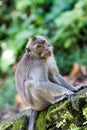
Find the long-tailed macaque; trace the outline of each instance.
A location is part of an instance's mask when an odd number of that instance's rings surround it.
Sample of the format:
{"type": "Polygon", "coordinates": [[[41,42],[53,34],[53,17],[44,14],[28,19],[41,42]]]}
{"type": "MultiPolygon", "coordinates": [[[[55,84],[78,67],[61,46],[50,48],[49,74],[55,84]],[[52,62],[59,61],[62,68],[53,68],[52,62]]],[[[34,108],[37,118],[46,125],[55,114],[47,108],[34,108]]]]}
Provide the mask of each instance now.
{"type": "Polygon", "coordinates": [[[51,104],[53,104],[65,98],[70,95],[72,95],[81,88],[79,87],[75,87],[65,80],[64,79],[60,74],[58,69],[56,63],[53,53],[53,48],[52,46],[47,39],[41,36],[37,36],[35,37],[31,37],[29,41],[26,46],[26,51],[18,65],[15,76],[16,78],[16,85],[18,92],[22,98],[26,105],[31,107],[31,114],[30,114],[28,130],[34,130],[34,125],[35,119],[37,115],[37,112],[42,110],[46,108],[51,104]]]}

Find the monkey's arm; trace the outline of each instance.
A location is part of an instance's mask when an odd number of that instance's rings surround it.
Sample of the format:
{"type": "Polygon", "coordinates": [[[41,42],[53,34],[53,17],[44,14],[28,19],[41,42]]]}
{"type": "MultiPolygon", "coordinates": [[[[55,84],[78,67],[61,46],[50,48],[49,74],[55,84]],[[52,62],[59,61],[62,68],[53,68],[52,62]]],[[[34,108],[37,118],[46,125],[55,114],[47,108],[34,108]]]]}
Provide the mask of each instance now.
{"type": "Polygon", "coordinates": [[[54,57],[52,56],[53,57],[49,58],[48,63],[49,77],[49,81],[50,80],[55,83],[64,87],[74,92],[76,92],[86,87],[87,87],[87,86],[79,86],[75,87],[63,78],[64,77],[60,75],[58,68],[55,61],[54,57]]]}
{"type": "Polygon", "coordinates": [[[50,73],[50,80],[55,83],[64,87],[74,92],[78,90],[77,88],[76,88],[62,77],[59,73],[57,73],[53,72],[55,73],[50,73]]]}
{"type": "Polygon", "coordinates": [[[75,87],[70,83],[66,80],[65,80],[61,74],[57,73],[57,72],[56,68],[53,72],[54,73],[49,74],[51,75],[51,79],[53,82],[58,84],[74,92],[76,92],[82,89],[87,88],[87,85],[80,85],[75,87]]]}
{"type": "Polygon", "coordinates": [[[63,78],[64,77],[59,74],[57,74],[55,78],[54,78],[58,84],[62,84],[60,85],[64,86],[74,92],[76,92],[83,88],[83,87],[80,86],[76,87],[75,87],[66,80],[63,78]]]}
{"type": "Polygon", "coordinates": [[[84,90],[87,90],[87,84],[79,85],[75,87],[63,78],[63,75],[62,77],[59,73],[59,75],[57,75],[57,79],[62,83],[60,84],[67,86],[65,87],[71,90],[71,91],[78,92],[79,90],[83,95],[84,90]],[[83,91],[80,91],[81,89],[83,91]]]}

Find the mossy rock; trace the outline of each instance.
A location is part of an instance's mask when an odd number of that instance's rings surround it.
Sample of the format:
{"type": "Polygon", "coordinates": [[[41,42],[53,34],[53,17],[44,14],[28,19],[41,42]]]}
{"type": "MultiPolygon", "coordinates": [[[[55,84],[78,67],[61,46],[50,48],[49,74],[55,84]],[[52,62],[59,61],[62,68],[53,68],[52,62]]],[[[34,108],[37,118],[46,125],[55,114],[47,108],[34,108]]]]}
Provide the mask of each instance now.
{"type": "MultiPolygon", "coordinates": [[[[77,102],[79,107],[79,111],[75,110],[72,106],[72,104],[70,100],[66,100],[61,102],[54,105],[52,105],[47,109],[39,113],[39,114],[35,123],[35,130],[87,130],[87,100],[86,96],[82,97],[78,98],[80,99],[76,99],[76,103],[77,102]]],[[[15,121],[7,122],[3,124],[0,126],[0,130],[27,130],[28,124],[28,116],[26,115],[24,116],[23,116],[15,121]]]]}

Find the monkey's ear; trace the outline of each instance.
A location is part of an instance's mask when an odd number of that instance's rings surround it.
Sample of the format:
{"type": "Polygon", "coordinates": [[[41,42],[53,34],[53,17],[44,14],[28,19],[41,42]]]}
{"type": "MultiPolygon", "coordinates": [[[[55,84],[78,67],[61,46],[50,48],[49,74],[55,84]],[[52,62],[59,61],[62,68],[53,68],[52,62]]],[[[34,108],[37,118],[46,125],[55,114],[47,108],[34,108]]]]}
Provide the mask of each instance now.
{"type": "Polygon", "coordinates": [[[42,40],[42,44],[45,44],[46,40],[42,40]]]}
{"type": "Polygon", "coordinates": [[[32,36],[31,37],[32,41],[35,41],[37,38],[38,37],[32,36]]]}

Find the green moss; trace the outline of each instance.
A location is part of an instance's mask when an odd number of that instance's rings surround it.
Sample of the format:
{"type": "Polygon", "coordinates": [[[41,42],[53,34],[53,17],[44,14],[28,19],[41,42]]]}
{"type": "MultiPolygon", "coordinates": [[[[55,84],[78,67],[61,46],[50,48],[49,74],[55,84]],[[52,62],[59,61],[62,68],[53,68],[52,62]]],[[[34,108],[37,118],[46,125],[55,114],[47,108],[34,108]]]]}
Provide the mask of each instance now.
{"type": "Polygon", "coordinates": [[[87,107],[83,109],[83,114],[87,120],[87,107]]]}
{"type": "Polygon", "coordinates": [[[21,118],[17,119],[17,120],[12,122],[8,122],[4,124],[3,123],[0,127],[0,130],[27,130],[28,124],[28,117],[26,116],[22,116],[21,118]]]}
{"type": "Polygon", "coordinates": [[[83,128],[83,130],[87,130],[87,126],[83,128]]]}
{"type": "Polygon", "coordinates": [[[60,114],[65,110],[65,105],[64,100],[62,103],[58,103],[54,105],[50,106],[50,107],[47,112],[47,118],[49,121],[53,120],[51,121],[56,120],[58,119],[60,114]]]}
{"type": "Polygon", "coordinates": [[[0,128],[0,130],[11,130],[13,125],[13,122],[8,122],[4,125],[1,125],[0,128]]]}
{"type": "Polygon", "coordinates": [[[23,126],[23,120],[20,119],[16,121],[13,126],[12,130],[21,130],[23,126]]]}
{"type": "Polygon", "coordinates": [[[40,115],[39,113],[38,118],[35,124],[35,130],[46,130],[46,125],[47,127],[46,121],[46,117],[47,113],[46,110],[42,112],[40,112],[40,115]]]}
{"type": "Polygon", "coordinates": [[[67,130],[82,130],[74,124],[73,123],[70,125],[70,129],[67,130]]]}
{"type": "Polygon", "coordinates": [[[62,117],[67,120],[70,120],[71,121],[73,117],[72,116],[70,113],[71,112],[66,111],[64,115],[62,117]]]}
{"type": "Polygon", "coordinates": [[[24,116],[20,119],[16,120],[14,124],[13,123],[13,127],[12,130],[27,130],[28,124],[28,118],[25,116],[24,116]]]}
{"type": "MultiPolygon", "coordinates": [[[[48,109],[41,112],[39,114],[35,123],[35,130],[60,130],[58,129],[65,130],[87,130],[87,104],[86,106],[87,102],[87,97],[82,97],[78,99],[75,100],[78,100],[78,103],[80,107],[79,106],[79,111],[76,111],[72,106],[72,104],[70,100],[66,100],[56,104],[50,106],[48,109]]],[[[21,117],[23,118],[18,119],[10,125],[10,124],[6,126],[6,123],[3,128],[5,128],[0,130],[27,130],[28,124],[28,119],[25,115],[25,117],[21,117]],[[7,129],[8,128],[10,129],[7,129]]]]}

